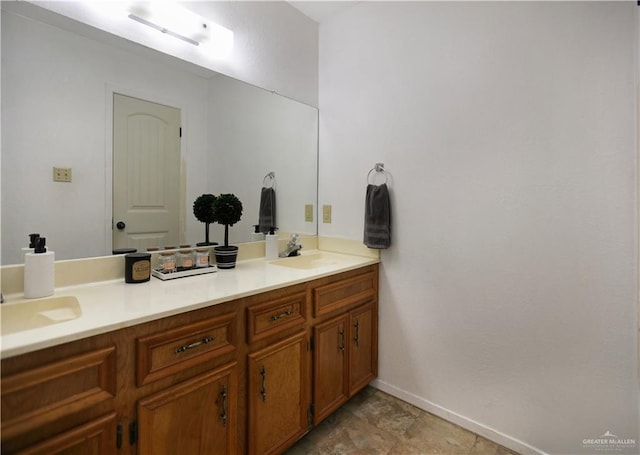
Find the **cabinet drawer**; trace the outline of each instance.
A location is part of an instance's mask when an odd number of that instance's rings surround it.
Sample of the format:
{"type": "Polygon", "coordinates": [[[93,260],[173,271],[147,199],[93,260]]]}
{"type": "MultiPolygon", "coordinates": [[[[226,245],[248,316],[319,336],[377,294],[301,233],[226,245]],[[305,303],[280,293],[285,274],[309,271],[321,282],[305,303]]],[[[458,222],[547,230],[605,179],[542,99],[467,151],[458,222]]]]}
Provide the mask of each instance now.
{"type": "Polygon", "coordinates": [[[306,292],[300,292],[282,298],[260,304],[252,305],[247,308],[247,338],[249,343],[268,337],[283,330],[301,325],[306,321],[306,292]]]}
{"type": "Polygon", "coordinates": [[[177,373],[235,350],[237,343],[237,321],[236,312],[186,325],[182,327],[144,337],[137,339],[137,360],[136,377],[137,385],[141,386],[177,373]]]}
{"type": "Polygon", "coordinates": [[[83,454],[88,455],[93,454],[98,455],[102,454],[115,453],[116,445],[116,413],[114,412],[100,418],[90,421],[83,425],[74,428],[20,451],[19,455],[42,455],[65,454],[83,454]]]}
{"type": "Polygon", "coordinates": [[[2,432],[3,441],[90,408],[114,398],[116,390],[116,350],[113,346],[73,356],[18,373],[3,377],[1,394],[2,432]]]}
{"type": "Polygon", "coordinates": [[[374,272],[369,272],[355,277],[327,285],[317,287],[313,291],[313,305],[314,317],[317,317],[332,313],[338,310],[345,309],[356,304],[362,303],[375,298],[377,291],[377,285],[374,272]]]}

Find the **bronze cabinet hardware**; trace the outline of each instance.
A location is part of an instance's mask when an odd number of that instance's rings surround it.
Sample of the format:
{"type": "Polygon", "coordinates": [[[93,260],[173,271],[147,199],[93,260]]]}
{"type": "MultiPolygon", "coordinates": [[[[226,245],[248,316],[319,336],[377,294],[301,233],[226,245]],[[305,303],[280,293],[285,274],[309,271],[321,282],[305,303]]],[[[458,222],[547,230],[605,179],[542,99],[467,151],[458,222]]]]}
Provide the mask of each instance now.
{"type": "Polygon", "coordinates": [[[260,370],[260,374],[262,378],[261,385],[261,392],[260,390],[261,397],[263,402],[266,402],[266,370],[264,366],[262,366],[260,370]]]}
{"type": "Polygon", "coordinates": [[[354,324],[354,338],[355,346],[358,347],[359,345],[359,322],[357,319],[354,324]]]}
{"type": "Polygon", "coordinates": [[[175,349],[174,353],[177,354],[184,352],[190,349],[194,348],[203,344],[207,344],[215,340],[215,337],[205,337],[205,338],[187,345],[181,346],[175,349]]]}
{"type": "Polygon", "coordinates": [[[226,385],[224,385],[220,394],[220,396],[222,400],[222,412],[220,415],[223,425],[223,427],[226,427],[227,421],[227,389],[226,385]]]}
{"type": "Polygon", "coordinates": [[[271,315],[270,321],[274,322],[281,318],[289,316],[293,314],[293,313],[292,309],[288,309],[288,310],[282,313],[272,316],[271,315]]]}

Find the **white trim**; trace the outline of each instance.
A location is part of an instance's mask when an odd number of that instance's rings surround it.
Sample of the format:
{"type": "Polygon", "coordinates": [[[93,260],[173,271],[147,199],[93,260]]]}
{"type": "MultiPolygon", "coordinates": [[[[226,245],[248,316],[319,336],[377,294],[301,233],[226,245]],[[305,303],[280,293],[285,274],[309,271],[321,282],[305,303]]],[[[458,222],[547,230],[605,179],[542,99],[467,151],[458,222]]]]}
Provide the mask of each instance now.
{"type": "Polygon", "coordinates": [[[547,455],[547,453],[524,442],[500,432],[429,401],[404,390],[398,388],[380,379],[375,379],[370,385],[374,387],[421,409],[444,419],[481,436],[487,439],[524,455],[547,455]]]}

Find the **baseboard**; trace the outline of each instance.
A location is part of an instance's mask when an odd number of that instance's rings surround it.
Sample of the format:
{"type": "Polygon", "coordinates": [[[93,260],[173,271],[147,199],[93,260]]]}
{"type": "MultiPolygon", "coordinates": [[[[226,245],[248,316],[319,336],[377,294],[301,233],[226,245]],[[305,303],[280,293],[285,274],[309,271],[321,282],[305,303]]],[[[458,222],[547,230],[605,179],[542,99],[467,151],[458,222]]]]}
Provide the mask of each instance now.
{"type": "Polygon", "coordinates": [[[380,390],[430,413],[444,419],[494,442],[519,453],[523,455],[547,455],[545,452],[475,421],[460,415],[445,408],[387,383],[379,379],[375,379],[370,385],[380,390]]]}

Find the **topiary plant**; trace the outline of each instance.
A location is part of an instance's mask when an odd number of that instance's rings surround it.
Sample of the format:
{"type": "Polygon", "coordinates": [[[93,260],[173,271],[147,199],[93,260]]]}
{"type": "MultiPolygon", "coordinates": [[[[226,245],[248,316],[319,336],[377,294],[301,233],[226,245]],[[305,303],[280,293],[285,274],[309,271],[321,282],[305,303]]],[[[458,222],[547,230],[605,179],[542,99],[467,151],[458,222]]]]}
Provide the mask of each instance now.
{"type": "Polygon", "coordinates": [[[242,215],[243,207],[241,201],[233,194],[220,194],[215,200],[213,204],[213,214],[216,222],[225,226],[224,242],[224,246],[228,248],[228,228],[240,220],[242,215]]]}
{"type": "Polygon", "coordinates": [[[210,224],[216,221],[214,209],[214,204],[217,198],[212,194],[203,194],[194,200],[193,209],[193,213],[197,219],[205,224],[205,243],[198,243],[198,245],[214,245],[217,243],[209,241],[209,230],[210,224]]]}

